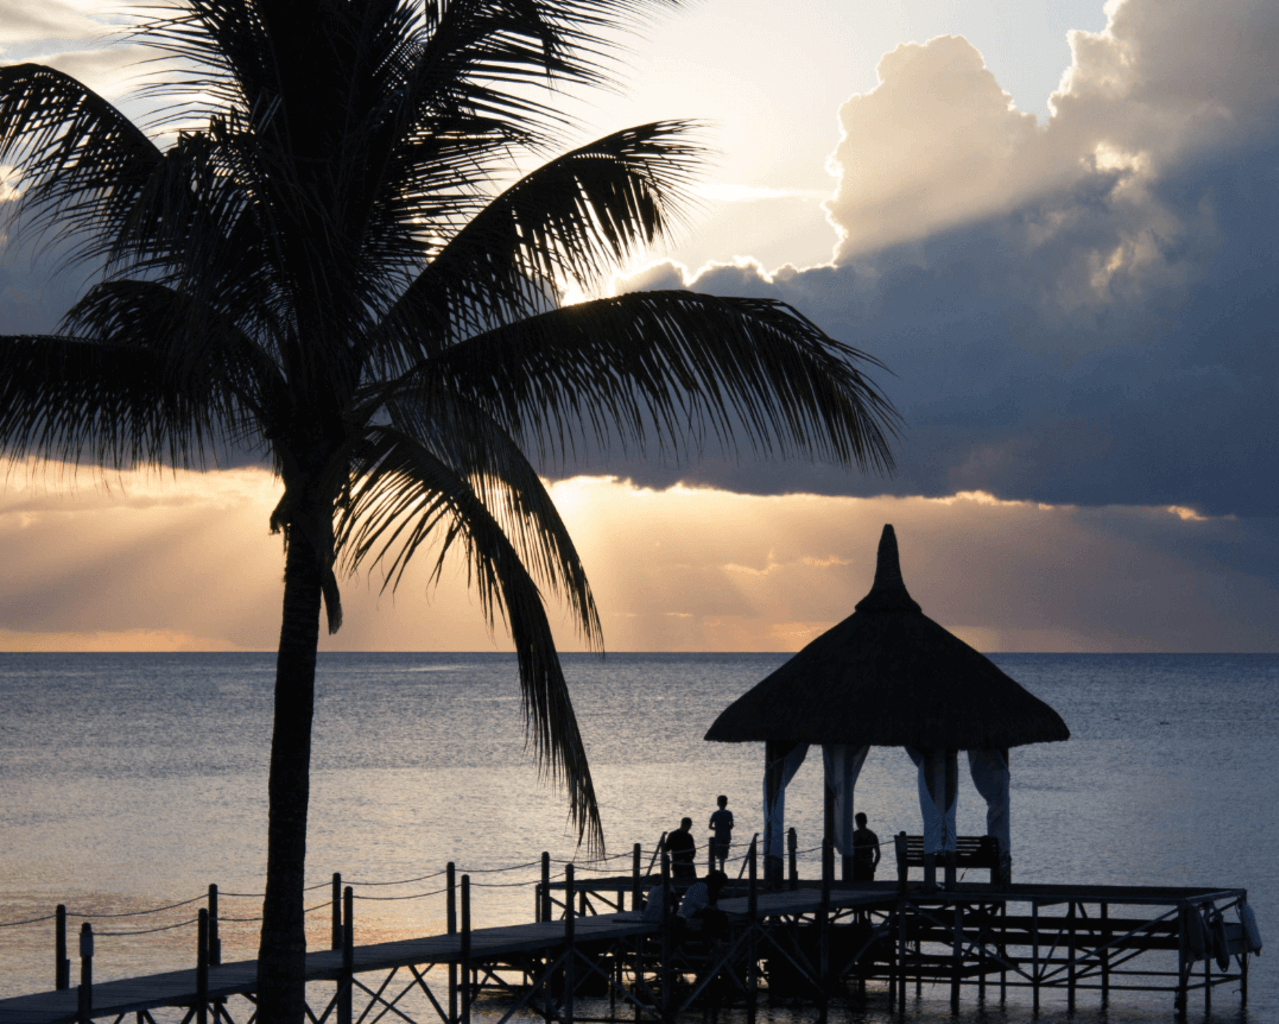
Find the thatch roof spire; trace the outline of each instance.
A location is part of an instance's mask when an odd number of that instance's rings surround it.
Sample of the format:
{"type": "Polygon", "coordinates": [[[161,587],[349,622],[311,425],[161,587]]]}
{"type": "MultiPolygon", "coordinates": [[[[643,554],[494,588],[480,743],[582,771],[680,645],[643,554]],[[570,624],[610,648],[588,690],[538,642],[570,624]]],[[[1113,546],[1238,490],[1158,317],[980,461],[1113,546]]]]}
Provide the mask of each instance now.
{"type": "Polygon", "coordinates": [[[905,586],[901,571],[895,532],[891,524],[886,524],[883,529],[878,547],[876,572],[871,590],[854,608],[859,612],[894,611],[908,611],[921,614],[920,605],[912,599],[905,586]]]}
{"type": "Polygon", "coordinates": [[[1067,740],[1070,731],[1057,713],[1000,670],[995,664],[923,614],[902,581],[894,528],[885,526],[880,540],[874,584],[853,615],[826,631],[722,712],[705,735],[709,741],[770,741],[955,749],[1003,749],[1030,743],[1067,740]]]}

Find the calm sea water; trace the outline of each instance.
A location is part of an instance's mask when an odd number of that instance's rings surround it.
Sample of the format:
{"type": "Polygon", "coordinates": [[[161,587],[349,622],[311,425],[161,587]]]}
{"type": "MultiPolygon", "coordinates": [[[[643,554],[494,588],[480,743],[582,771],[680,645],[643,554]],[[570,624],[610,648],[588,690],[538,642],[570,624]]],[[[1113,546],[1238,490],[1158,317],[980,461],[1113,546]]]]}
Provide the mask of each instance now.
{"type": "MultiPolygon", "coordinates": [[[[222,891],[224,960],[253,956],[263,868],[273,657],[249,654],[95,655],[0,654],[0,997],[52,987],[52,922],[3,927],[68,905],[74,930],[82,915],[129,913],[199,897],[213,881],[222,891]]],[[[1018,748],[1012,754],[1014,878],[1023,881],[1247,887],[1264,936],[1279,936],[1279,656],[1000,655],[993,660],[1061,713],[1073,732],[1070,742],[1018,748]]],[[[356,928],[358,942],[443,930],[442,870],[450,859],[474,877],[476,926],[531,920],[533,865],[543,850],[564,861],[576,853],[560,793],[542,781],[524,745],[514,661],[502,655],[331,654],[321,657],[315,734],[308,872],[316,888],[310,942],[327,945],[327,881],[335,870],[357,885],[356,928]]],[[[701,736],[719,711],[784,660],[784,655],[610,655],[606,661],[568,655],[566,665],[601,804],[609,853],[625,866],[634,841],[648,849],[686,813],[702,828],[718,793],[728,794],[742,840],[760,828],[761,745],[706,743],[701,736]]],[[[193,963],[195,903],[151,915],[93,918],[99,936],[94,975],[102,980],[193,963]]],[[[881,836],[920,829],[914,771],[903,751],[873,750],[858,785],[857,802],[881,836]]],[[[1279,1021],[1279,976],[1270,950],[1252,963],[1248,1012],[1223,988],[1214,994],[1215,1020],[1279,1021]]],[[[806,849],[820,842],[821,757],[812,755],[788,793],[788,818],[806,849]]],[[[1119,997],[1104,1016],[1084,999],[1074,1021],[1158,1020],[1169,1016],[1171,999],[1119,997]]],[[[960,834],[984,832],[984,806],[965,778],[960,791],[960,834]]],[[[950,1019],[946,991],[926,991],[908,1020],[950,1019]]],[[[1020,1020],[1029,1012],[1014,1002],[1007,1011],[965,1009],[965,1020],[1020,1020]]],[[[840,1010],[847,1020],[888,1020],[887,1006],[873,1002],[867,1010],[840,1010]]],[[[1066,1016],[1050,1002],[1043,1017],[1066,1016]]]]}

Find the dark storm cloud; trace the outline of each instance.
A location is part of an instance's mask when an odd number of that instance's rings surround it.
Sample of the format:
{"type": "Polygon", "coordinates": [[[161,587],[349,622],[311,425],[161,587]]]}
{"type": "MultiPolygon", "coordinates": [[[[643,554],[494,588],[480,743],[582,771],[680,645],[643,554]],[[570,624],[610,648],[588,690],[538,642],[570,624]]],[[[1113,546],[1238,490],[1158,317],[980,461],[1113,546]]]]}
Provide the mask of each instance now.
{"type": "MultiPolygon", "coordinates": [[[[638,463],[610,463],[612,470],[658,487],[678,479],[752,493],[899,494],[941,495],[980,489],[1005,499],[1086,505],[1137,504],[1190,506],[1205,514],[1275,515],[1279,508],[1279,350],[1279,146],[1196,164],[1154,186],[1153,199],[1180,223],[1196,225],[1180,237],[1154,238],[1148,266],[1103,282],[1085,277],[1105,273],[1080,255],[1121,251],[1125,227],[1099,195],[1072,194],[883,253],[857,266],[780,271],[770,282],[756,266],[719,267],[703,273],[691,286],[710,293],[768,295],[789,301],[833,335],[877,356],[893,373],[872,373],[904,416],[908,431],[898,448],[899,472],[890,481],[802,463],[729,462],[712,455],[686,471],[638,463]],[[1046,244],[1027,244],[1037,224],[1050,221],[1069,210],[1076,222],[1046,244]]],[[[640,283],[648,287],[673,284],[674,268],[653,268],[640,283]]]]}

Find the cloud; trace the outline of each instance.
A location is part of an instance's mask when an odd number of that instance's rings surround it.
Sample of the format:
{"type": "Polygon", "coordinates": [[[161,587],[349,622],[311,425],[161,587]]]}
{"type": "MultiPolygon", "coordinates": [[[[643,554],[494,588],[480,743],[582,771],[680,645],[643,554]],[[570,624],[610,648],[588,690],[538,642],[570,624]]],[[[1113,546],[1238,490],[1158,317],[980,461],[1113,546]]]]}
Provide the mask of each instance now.
{"type": "Polygon", "coordinates": [[[608,469],[654,487],[679,481],[751,493],[895,494],[937,497],[978,490],[1002,499],[1072,505],[1176,506],[1211,515],[1275,516],[1279,509],[1279,476],[1274,439],[1279,433],[1279,120],[1279,81],[1233,64],[1255,60],[1257,40],[1279,33],[1279,7],[1230,3],[1204,17],[1190,7],[1131,0],[1113,7],[1106,32],[1072,36],[1076,62],[1054,99],[1056,114],[1047,126],[1034,128],[1013,110],[969,43],[952,36],[900,49],[881,65],[881,88],[845,105],[845,121],[866,126],[841,142],[842,196],[833,207],[848,231],[834,265],[768,270],[745,258],[693,273],[671,264],[652,266],[618,288],[685,286],[711,293],[775,297],[793,304],[832,335],[878,356],[892,373],[872,373],[907,421],[895,479],[869,478],[821,464],[758,462],[709,455],[691,468],[611,460],[608,469]],[[850,216],[855,203],[919,195],[919,218],[902,211],[860,227],[850,216]],[[855,159],[860,144],[889,161],[899,144],[908,157],[892,167],[855,159]],[[903,240],[886,244],[893,223],[902,225],[903,240]]]}
{"type": "Polygon", "coordinates": [[[70,40],[87,38],[102,34],[104,24],[75,5],[53,0],[42,0],[38,5],[20,0],[0,0],[0,53],[7,52],[16,44],[55,39],[70,40]]]}
{"type": "MultiPolygon", "coordinates": [[[[1054,116],[1042,127],[1033,116],[1016,110],[975,47],[962,37],[942,36],[924,44],[906,43],[884,57],[878,68],[880,83],[872,92],[851,97],[838,112],[843,136],[829,162],[840,178],[835,195],[824,206],[840,236],[834,259],[838,263],[1016,208],[1055,192],[1107,193],[1130,214],[1144,207],[1144,227],[1161,234],[1171,225],[1166,210],[1149,202],[1148,186],[1170,168],[1219,147],[1245,145],[1272,134],[1279,86],[1268,65],[1279,39],[1279,19],[1272,3],[1236,0],[1213,8],[1148,0],[1117,0],[1108,6],[1108,26],[1100,33],[1070,32],[1073,59],[1049,105],[1054,116]]],[[[1112,251],[1097,268],[1104,281],[1109,262],[1133,255],[1112,251]]]]}

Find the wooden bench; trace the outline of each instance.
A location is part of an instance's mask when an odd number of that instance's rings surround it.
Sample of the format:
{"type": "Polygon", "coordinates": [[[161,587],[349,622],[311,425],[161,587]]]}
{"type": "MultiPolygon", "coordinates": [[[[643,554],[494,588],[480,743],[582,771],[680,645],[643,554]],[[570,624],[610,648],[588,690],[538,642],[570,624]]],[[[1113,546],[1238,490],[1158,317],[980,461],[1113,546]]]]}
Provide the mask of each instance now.
{"type": "Polygon", "coordinates": [[[945,883],[948,887],[955,885],[957,868],[989,868],[991,884],[1000,881],[1000,856],[998,842],[994,836],[957,836],[955,850],[937,854],[925,854],[923,836],[908,835],[903,831],[895,837],[899,890],[905,892],[910,867],[923,867],[926,885],[936,886],[936,867],[939,863],[945,868],[945,883]]]}

